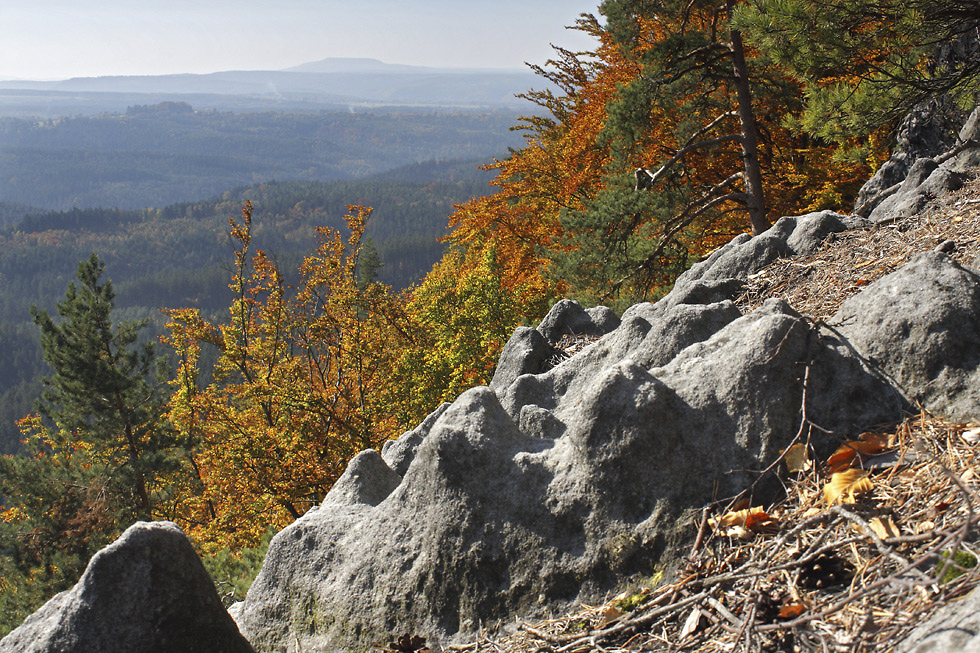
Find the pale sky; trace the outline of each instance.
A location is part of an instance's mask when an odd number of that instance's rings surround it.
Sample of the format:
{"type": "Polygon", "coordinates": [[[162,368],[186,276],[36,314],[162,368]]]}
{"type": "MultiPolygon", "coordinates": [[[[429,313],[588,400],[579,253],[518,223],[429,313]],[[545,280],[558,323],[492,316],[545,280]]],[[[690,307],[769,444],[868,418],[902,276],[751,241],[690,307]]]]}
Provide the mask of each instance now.
{"type": "Polygon", "coordinates": [[[0,0],[0,79],[63,79],[80,76],[206,73],[227,70],[276,70],[330,57],[367,57],[391,63],[444,67],[522,68],[525,62],[543,64],[552,54],[550,43],[573,50],[591,49],[592,41],[579,32],[565,29],[582,13],[596,13],[600,0],[0,0]]]}

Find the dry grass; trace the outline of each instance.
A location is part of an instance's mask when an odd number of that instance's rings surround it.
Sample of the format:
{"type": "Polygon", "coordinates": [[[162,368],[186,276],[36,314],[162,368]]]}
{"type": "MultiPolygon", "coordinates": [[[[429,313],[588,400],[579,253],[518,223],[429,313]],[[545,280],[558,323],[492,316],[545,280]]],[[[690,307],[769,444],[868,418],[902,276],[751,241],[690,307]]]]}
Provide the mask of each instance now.
{"type": "MultiPolygon", "coordinates": [[[[854,455],[849,474],[866,477],[866,491],[854,494],[852,503],[828,504],[822,491],[841,467],[811,460],[809,469],[790,474],[783,460],[777,467],[786,488],[786,499],[745,522],[708,528],[708,513],[681,572],[667,584],[637,590],[597,606],[583,606],[579,612],[537,624],[521,624],[518,633],[499,640],[489,635],[453,651],[563,653],[646,651],[885,651],[940,606],[980,585],[980,570],[959,569],[952,561],[976,560],[980,503],[977,462],[980,428],[923,414],[867,437],[884,447],[872,455],[854,455]]],[[[952,239],[956,247],[948,253],[965,265],[973,265],[980,254],[980,177],[959,191],[933,201],[920,215],[897,222],[833,235],[815,255],[778,260],[750,278],[739,304],[744,313],[772,297],[781,297],[812,320],[830,319],[845,299],[918,255],[952,239]]],[[[743,506],[714,507],[714,517],[743,506]]]]}

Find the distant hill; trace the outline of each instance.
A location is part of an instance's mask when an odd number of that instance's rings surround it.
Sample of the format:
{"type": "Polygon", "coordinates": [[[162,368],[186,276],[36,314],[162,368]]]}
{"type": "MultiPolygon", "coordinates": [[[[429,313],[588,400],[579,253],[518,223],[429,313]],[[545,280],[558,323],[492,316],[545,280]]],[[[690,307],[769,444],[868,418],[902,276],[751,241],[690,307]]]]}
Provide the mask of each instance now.
{"type": "Polygon", "coordinates": [[[44,117],[85,113],[98,107],[118,110],[129,104],[158,102],[162,99],[178,100],[223,109],[241,109],[259,104],[261,108],[336,106],[481,107],[510,108],[522,107],[527,104],[514,96],[532,88],[545,86],[546,82],[529,71],[509,70],[434,68],[388,64],[373,59],[326,59],[278,71],[226,71],[207,74],[182,74],[147,76],[114,76],[75,78],[58,81],[0,81],[0,116],[38,115],[44,117]],[[150,102],[140,101],[139,95],[151,98],[150,102]],[[125,98],[123,107],[118,104],[125,98]]]}
{"type": "MultiPolygon", "coordinates": [[[[0,117],[0,200],[50,210],[95,207],[134,209],[204,199],[232,188],[264,181],[322,181],[363,177],[420,161],[478,159],[487,162],[524,142],[510,127],[519,119],[515,110],[414,110],[369,109],[309,112],[235,112],[204,111],[185,103],[169,101],[147,105],[130,105],[125,113],[43,120],[0,117]]],[[[0,209],[0,224],[7,221],[0,209]]]]}
{"type": "MultiPolygon", "coordinates": [[[[356,72],[369,73],[386,72],[419,73],[433,72],[433,68],[400,64],[390,64],[376,59],[366,58],[341,58],[333,57],[314,62],[310,62],[284,69],[283,72],[330,73],[352,73],[356,72]]],[[[445,71],[450,72],[452,68],[445,71]]]]}

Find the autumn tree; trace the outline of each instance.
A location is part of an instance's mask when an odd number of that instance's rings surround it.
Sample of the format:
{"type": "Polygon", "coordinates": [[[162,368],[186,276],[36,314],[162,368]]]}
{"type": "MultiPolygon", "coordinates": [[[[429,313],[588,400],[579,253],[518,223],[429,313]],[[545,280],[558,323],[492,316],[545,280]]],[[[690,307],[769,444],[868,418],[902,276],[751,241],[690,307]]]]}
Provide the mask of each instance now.
{"type": "Polygon", "coordinates": [[[170,404],[171,420],[194,445],[190,464],[195,473],[187,479],[182,500],[174,507],[175,518],[208,549],[232,544],[255,545],[269,526],[282,527],[320,502],[356,452],[379,445],[395,429],[385,422],[388,412],[379,405],[380,388],[389,381],[399,333],[400,300],[386,287],[358,275],[358,262],[363,250],[362,237],[370,210],[352,206],[346,218],[349,235],[318,227],[319,246],[301,265],[299,286],[292,292],[278,267],[264,251],[251,251],[252,207],[246,203],[240,220],[231,219],[231,233],[235,248],[234,273],[229,287],[233,293],[228,322],[208,322],[194,309],[172,310],[167,341],[176,351],[179,363],[170,404]],[[202,347],[215,347],[219,355],[210,382],[202,386],[202,347]]]}
{"type": "Polygon", "coordinates": [[[404,428],[412,428],[443,401],[452,401],[467,388],[488,384],[493,377],[500,351],[524,316],[545,310],[540,300],[540,289],[531,284],[509,284],[505,277],[503,261],[493,247],[481,251],[473,249],[466,253],[457,248],[450,250],[411,294],[405,308],[411,328],[404,348],[392,372],[398,380],[389,390],[385,405],[396,410],[396,422],[404,428]],[[477,257],[476,261],[466,259],[471,256],[477,257]]]}

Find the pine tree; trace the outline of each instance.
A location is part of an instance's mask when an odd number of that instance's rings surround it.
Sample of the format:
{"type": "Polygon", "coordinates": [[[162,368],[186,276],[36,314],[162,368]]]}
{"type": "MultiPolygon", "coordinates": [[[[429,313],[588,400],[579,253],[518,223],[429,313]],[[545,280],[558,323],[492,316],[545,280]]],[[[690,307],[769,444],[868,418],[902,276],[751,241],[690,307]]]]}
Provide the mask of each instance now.
{"type": "Polygon", "coordinates": [[[32,316],[40,329],[45,361],[54,373],[44,381],[45,388],[39,405],[40,413],[59,429],[76,435],[104,466],[106,487],[118,497],[120,507],[134,518],[151,519],[159,497],[153,495],[159,488],[161,477],[175,467],[174,442],[162,420],[164,401],[157,388],[162,386],[162,378],[156,374],[154,349],[151,343],[137,344],[138,335],[147,320],[114,324],[111,318],[115,295],[110,281],[101,281],[105,266],[96,254],[78,265],[77,281],[69,284],[64,300],[57,305],[58,323],[46,312],[32,308],[32,316]]]}
{"type": "MultiPolygon", "coordinates": [[[[180,449],[163,417],[162,379],[154,373],[156,360],[151,344],[136,344],[144,322],[112,323],[114,295],[110,281],[100,281],[105,265],[95,254],[78,265],[77,280],[69,285],[64,300],[57,305],[57,321],[45,311],[32,308],[33,319],[40,329],[44,359],[53,372],[45,381],[38,413],[19,421],[24,438],[21,453],[0,458],[0,494],[4,499],[0,518],[0,565],[8,582],[0,593],[0,608],[21,619],[53,594],[73,584],[93,554],[137,519],[166,517],[169,482],[178,469],[180,449]]],[[[3,620],[0,630],[17,624],[3,620]]]]}
{"type": "Polygon", "coordinates": [[[649,295],[675,275],[677,264],[684,265],[691,244],[716,231],[730,234],[736,226],[735,214],[756,234],[769,227],[763,179],[756,95],[783,94],[787,89],[771,83],[762,84],[764,64],[745,50],[739,33],[729,21],[735,2],[719,3],[702,0],[605,0],[599,10],[607,17],[606,29],[626,59],[635,62],[640,74],[621,86],[610,105],[599,141],[610,149],[604,190],[581,210],[567,210],[561,221],[568,234],[563,244],[575,254],[559,265],[558,273],[575,271],[587,277],[575,286],[584,300],[634,299],[649,295]]]}
{"type": "Polygon", "coordinates": [[[980,2],[976,0],[835,0],[817,3],[800,0],[757,0],[739,7],[735,22],[744,29],[750,42],[776,60],[804,84],[806,104],[798,126],[821,138],[844,142],[855,137],[865,137],[884,124],[894,124],[923,100],[948,96],[968,110],[980,100],[980,38],[980,2]]]}

